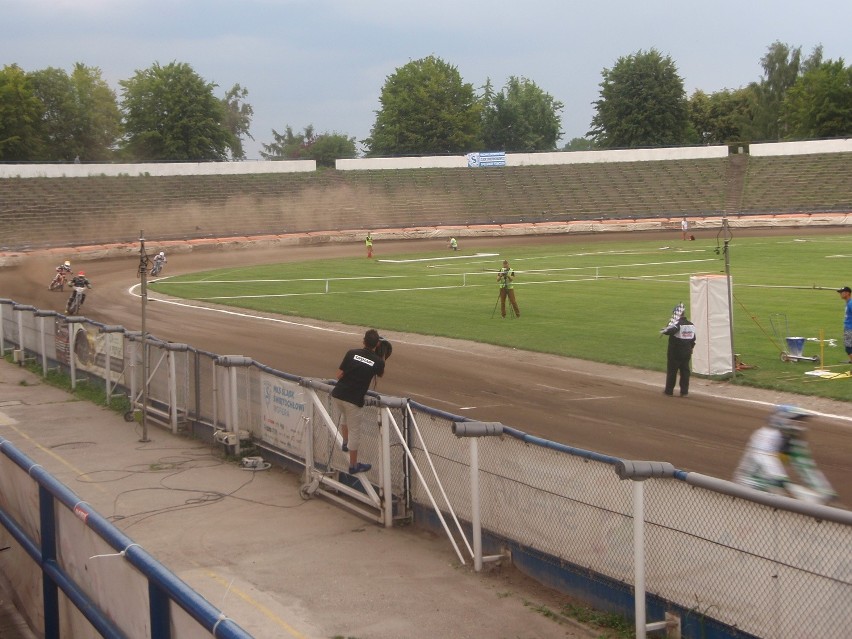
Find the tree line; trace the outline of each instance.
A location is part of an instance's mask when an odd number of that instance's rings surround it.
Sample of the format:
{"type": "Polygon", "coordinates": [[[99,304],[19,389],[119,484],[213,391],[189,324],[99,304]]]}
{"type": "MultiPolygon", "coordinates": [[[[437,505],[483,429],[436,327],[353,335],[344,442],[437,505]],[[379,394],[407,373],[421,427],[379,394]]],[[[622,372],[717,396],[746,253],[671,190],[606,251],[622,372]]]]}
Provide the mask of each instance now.
{"type": "MultiPolygon", "coordinates": [[[[106,83],[99,68],[76,63],[70,73],[53,67],[28,73],[14,63],[0,69],[0,161],[89,162],[220,161],[245,159],[244,142],[249,138],[253,111],[247,89],[237,84],[216,98],[217,84],[205,81],[186,63],[173,62],[164,66],[157,63],[119,82],[121,98],[106,83]]],[[[775,41],[761,60],[763,76],[744,87],[708,93],[698,90],[688,97],[674,60],[654,49],[641,50],[619,58],[611,68],[604,68],[589,132],[564,144],[563,150],[630,148],[845,137],[852,133],[852,69],[842,60],[824,59],[821,45],[804,58],[801,48],[775,41]]],[[[370,136],[359,142],[342,132],[317,132],[311,123],[298,132],[286,123],[281,134],[272,128],[270,142],[261,144],[263,159],[313,159],[321,166],[334,166],[335,159],[356,157],[360,152],[368,156],[459,154],[477,150],[533,152],[558,150],[564,105],[528,78],[511,76],[498,91],[488,78],[483,88],[464,81],[456,67],[433,55],[402,65],[385,79],[370,136]]]]}

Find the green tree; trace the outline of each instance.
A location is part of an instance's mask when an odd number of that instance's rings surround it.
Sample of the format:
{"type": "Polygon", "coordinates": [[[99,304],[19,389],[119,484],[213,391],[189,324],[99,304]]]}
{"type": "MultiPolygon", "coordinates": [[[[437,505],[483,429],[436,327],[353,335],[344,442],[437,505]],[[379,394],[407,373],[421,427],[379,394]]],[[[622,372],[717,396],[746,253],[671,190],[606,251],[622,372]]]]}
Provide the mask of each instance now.
{"type": "Polygon", "coordinates": [[[0,161],[26,161],[39,159],[42,144],[39,130],[44,107],[34,92],[31,82],[26,73],[17,64],[5,65],[0,74],[0,161]]]}
{"type": "Polygon", "coordinates": [[[324,133],[317,137],[310,149],[310,158],[316,161],[318,166],[333,168],[337,159],[348,159],[355,158],[357,154],[355,138],[340,134],[336,132],[324,133]]]}
{"type": "Polygon", "coordinates": [[[348,137],[337,132],[331,133],[316,134],[313,125],[307,125],[302,133],[294,133],[292,127],[287,125],[283,134],[279,134],[276,130],[272,130],[274,141],[270,144],[263,144],[263,149],[260,153],[263,158],[269,160],[314,159],[318,166],[329,167],[335,167],[335,159],[352,158],[356,157],[356,143],[354,137],[348,137]]]}
{"type": "Polygon", "coordinates": [[[687,140],[689,129],[687,102],[682,80],[671,58],[652,49],[646,52],[642,51],[618,59],[612,69],[603,69],[602,76],[600,99],[595,102],[596,110],[588,133],[600,148],[628,148],[675,145],[682,144],[687,140]]]}
{"type": "Polygon", "coordinates": [[[36,94],[45,107],[40,128],[43,141],[43,150],[40,159],[48,161],[70,161],[76,157],[91,161],[110,160],[112,149],[121,132],[121,117],[115,94],[101,77],[101,70],[76,63],[70,76],[63,70],[52,67],[29,74],[36,94]]]}
{"type": "Polygon", "coordinates": [[[274,141],[269,144],[262,144],[263,150],[259,153],[265,160],[307,159],[304,154],[306,149],[316,138],[313,125],[308,125],[302,133],[295,133],[290,125],[287,125],[283,134],[278,133],[274,128],[272,131],[274,141]]]}
{"type": "Polygon", "coordinates": [[[690,125],[696,136],[695,143],[707,145],[744,141],[743,132],[751,112],[751,97],[747,89],[734,90],[724,89],[709,95],[700,90],[695,91],[689,99],[688,106],[690,125]]]}
{"type": "Polygon", "coordinates": [[[486,86],[484,101],[482,132],[483,147],[487,149],[499,149],[509,152],[555,151],[556,142],[562,133],[560,113],[564,105],[528,79],[511,76],[501,92],[494,94],[490,87],[490,80],[486,86]]]}
{"type": "Polygon", "coordinates": [[[225,125],[225,106],[212,92],[217,85],[205,82],[188,64],[173,62],[165,66],[156,63],[148,69],[137,71],[131,79],[119,81],[122,88],[122,108],[125,119],[125,137],[122,150],[132,159],[138,161],[211,161],[228,159],[228,152],[236,146],[235,138],[225,125]]]}
{"type": "Polygon", "coordinates": [[[387,77],[380,96],[380,106],[370,135],[364,142],[370,156],[395,155],[464,153],[477,148],[480,142],[481,116],[482,106],[475,95],[473,85],[463,82],[457,68],[434,56],[430,56],[406,64],[387,77]]]}
{"type": "Polygon", "coordinates": [[[122,133],[121,112],[118,106],[116,94],[102,78],[101,68],[85,66],[81,63],[76,63],[70,77],[74,88],[76,103],[79,114],[75,135],[78,145],[75,155],[87,161],[104,161],[113,157],[116,144],[122,133]]]}
{"type": "Polygon", "coordinates": [[[74,90],[69,76],[64,70],[50,67],[45,69],[29,73],[30,82],[34,93],[41,103],[43,108],[40,126],[41,148],[39,159],[45,161],[69,161],[74,159],[77,154],[74,139],[73,123],[77,118],[77,109],[74,98],[74,90]]]}
{"type": "Polygon", "coordinates": [[[223,105],[225,109],[224,127],[232,134],[234,140],[231,150],[232,159],[245,159],[245,153],[242,141],[244,137],[254,140],[249,131],[253,112],[252,106],[245,101],[248,95],[248,90],[236,83],[226,94],[223,100],[223,105]]]}
{"type": "Polygon", "coordinates": [[[750,85],[756,99],[749,130],[751,139],[763,141],[776,141],[786,137],[787,133],[784,128],[781,118],[782,107],[787,91],[794,85],[800,74],[819,65],[822,59],[822,46],[815,47],[810,57],[802,62],[801,47],[794,47],[777,41],[768,47],[768,51],[761,60],[764,75],[759,81],[750,85]]]}
{"type": "Polygon", "coordinates": [[[595,150],[596,148],[594,141],[585,137],[575,137],[563,146],[562,151],[570,152],[571,151],[586,151],[595,150]]]}
{"type": "Polygon", "coordinates": [[[795,139],[846,137],[852,135],[852,67],[846,67],[843,58],[836,61],[830,60],[808,68],[787,91],[782,108],[782,121],[785,126],[788,138],[795,139]]]}

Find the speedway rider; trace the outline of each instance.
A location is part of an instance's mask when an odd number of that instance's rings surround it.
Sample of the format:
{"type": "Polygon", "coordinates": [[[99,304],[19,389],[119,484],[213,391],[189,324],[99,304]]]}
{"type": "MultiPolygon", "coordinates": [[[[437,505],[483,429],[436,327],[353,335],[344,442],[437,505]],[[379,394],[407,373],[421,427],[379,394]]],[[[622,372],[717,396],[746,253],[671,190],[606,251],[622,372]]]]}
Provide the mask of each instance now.
{"type": "Polygon", "coordinates": [[[50,291],[56,288],[63,288],[67,278],[71,271],[71,266],[70,261],[66,260],[63,264],[58,265],[55,269],[56,273],[49,287],[50,291]]]}
{"type": "Polygon", "coordinates": [[[69,309],[76,293],[76,288],[82,288],[84,289],[81,294],[80,307],[81,309],[86,297],[85,289],[91,289],[92,287],[88,279],[85,275],[84,271],[80,271],[77,275],[70,280],[70,284],[72,288],[72,292],[65,309],[69,309]]]}
{"type": "Polygon", "coordinates": [[[160,251],[154,258],[154,270],[158,273],[162,268],[162,267],[167,261],[164,251],[160,251]]]}
{"type": "Polygon", "coordinates": [[[804,423],[813,415],[797,407],[788,405],[780,405],[775,407],[766,424],[752,434],[744,454],[734,474],[734,482],[762,491],[797,497],[815,503],[826,503],[837,496],[826,478],[817,468],[806,440],[807,428],[804,423]],[[807,489],[792,482],[784,467],[786,459],[790,462],[797,474],[806,485],[807,489]]]}

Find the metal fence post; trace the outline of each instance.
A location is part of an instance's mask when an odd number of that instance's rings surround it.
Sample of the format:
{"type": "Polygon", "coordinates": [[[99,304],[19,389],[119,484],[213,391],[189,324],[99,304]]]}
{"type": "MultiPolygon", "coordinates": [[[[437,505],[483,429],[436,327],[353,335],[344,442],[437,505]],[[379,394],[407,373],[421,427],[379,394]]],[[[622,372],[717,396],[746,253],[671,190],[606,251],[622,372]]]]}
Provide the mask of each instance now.
{"type": "Polygon", "coordinates": [[[19,358],[18,362],[22,367],[26,360],[26,353],[25,338],[22,313],[25,311],[30,311],[34,313],[38,310],[34,306],[17,304],[13,304],[13,310],[18,312],[17,320],[19,336],[19,358]]]}
{"type": "Polygon", "coordinates": [[[178,434],[178,404],[176,372],[175,355],[176,352],[187,352],[189,348],[187,344],[170,342],[165,345],[167,353],[169,390],[169,411],[171,430],[173,434],[178,434]]]}
{"type": "Polygon", "coordinates": [[[644,480],[651,478],[674,477],[675,467],[668,462],[654,462],[619,460],[614,469],[621,480],[628,479],[632,481],[633,507],[634,583],[634,599],[635,633],[636,639],[645,639],[648,631],[668,629],[672,622],[668,620],[650,623],[646,622],[645,556],[645,517],[644,480]]]}
{"type": "MultiPolygon", "coordinates": [[[[501,436],[503,431],[503,425],[498,422],[454,422],[452,428],[453,434],[459,437],[470,437],[470,472],[471,494],[471,519],[474,559],[474,568],[477,572],[481,571],[483,562],[480,501],[478,438],[486,436],[501,436]]],[[[486,558],[490,560],[495,560],[502,557],[498,555],[486,558]]]]}
{"type": "Polygon", "coordinates": [[[393,506],[391,472],[390,439],[390,426],[388,414],[390,409],[380,407],[378,424],[380,429],[381,451],[381,478],[384,501],[383,513],[384,515],[384,524],[387,529],[393,527],[393,506]]]}
{"type": "Polygon", "coordinates": [[[47,360],[46,337],[46,317],[55,317],[57,312],[48,310],[48,311],[37,310],[34,315],[40,318],[40,346],[42,362],[42,373],[43,377],[46,377],[48,372],[47,360]]]}
{"type": "Polygon", "coordinates": [[[646,613],[645,566],[644,523],[645,516],[644,509],[644,480],[632,480],[633,504],[633,533],[634,555],[634,601],[635,631],[636,639],[646,639],[646,613]]]}
{"type": "Polygon", "coordinates": [[[13,301],[9,299],[4,298],[0,300],[0,357],[5,357],[5,332],[3,312],[4,310],[4,306],[13,304],[13,301]]]}
{"type": "Polygon", "coordinates": [[[124,327],[116,325],[104,325],[99,328],[99,333],[104,334],[105,351],[105,390],[106,394],[105,403],[109,407],[113,394],[112,373],[111,339],[111,335],[117,333],[125,333],[124,327]]]}
{"type": "Polygon", "coordinates": [[[237,382],[236,371],[237,367],[249,367],[254,363],[250,357],[229,355],[231,356],[217,356],[216,360],[216,364],[229,370],[226,397],[226,408],[228,409],[226,417],[226,422],[228,425],[228,430],[234,434],[234,454],[240,456],[240,433],[238,407],[237,382]]]}

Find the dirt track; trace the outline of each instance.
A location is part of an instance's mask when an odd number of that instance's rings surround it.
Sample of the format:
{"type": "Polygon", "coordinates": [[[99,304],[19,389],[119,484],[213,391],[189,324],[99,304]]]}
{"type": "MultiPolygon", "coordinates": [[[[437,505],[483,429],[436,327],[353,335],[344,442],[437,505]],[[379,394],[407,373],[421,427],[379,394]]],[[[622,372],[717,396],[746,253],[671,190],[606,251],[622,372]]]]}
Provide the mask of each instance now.
{"type": "MultiPolygon", "coordinates": [[[[812,421],[810,441],[818,462],[839,493],[842,504],[852,507],[852,410],[849,404],[737,387],[694,378],[688,399],[662,395],[663,374],[617,367],[466,342],[390,332],[385,335],[394,343],[394,354],[385,377],[379,383],[378,392],[412,399],[445,411],[487,421],[498,421],[536,436],[619,457],[668,461],[679,468],[729,479],[750,433],[764,422],[770,404],[793,403],[827,414],[812,421]]],[[[147,329],[158,337],[181,342],[221,354],[243,354],[281,370],[308,377],[332,378],[344,351],[360,344],[363,328],[290,318],[292,322],[272,322],[265,318],[153,302],[148,306],[147,329]]],[[[139,329],[139,300],[127,292],[136,281],[136,257],[87,262],[86,270],[95,287],[87,303],[86,314],[97,321],[139,329]]],[[[361,244],[327,245],[260,250],[208,251],[169,255],[168,274],[225,266],[300,260],[363,254],[361,244]]],[[[0,296],[59,311],[66,297],[45,290],[57,256],[44,257],[30,256],[21,267],[0,269],[0,296]]],[[[551,242],[551,237],[465,239],[464,248],[551,242]]],[[[417,240],[417,250],[445,248],[445,240],[417,240]]],[[[400,252],[402,244],[376,243],[377,252],[400,252]]],[[[616,235],[594,236],[611,242],[616,235]]],[[[837,233],[832,228],[815,232],[837,233]]],[[[672,242],[672,233],[661,236],[672,242]]]]}

